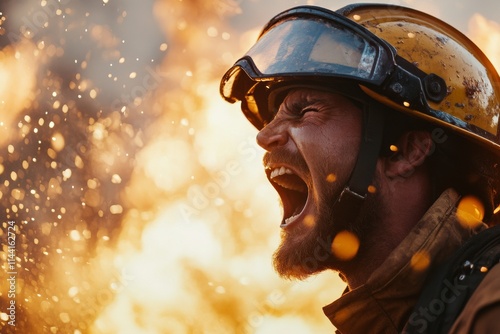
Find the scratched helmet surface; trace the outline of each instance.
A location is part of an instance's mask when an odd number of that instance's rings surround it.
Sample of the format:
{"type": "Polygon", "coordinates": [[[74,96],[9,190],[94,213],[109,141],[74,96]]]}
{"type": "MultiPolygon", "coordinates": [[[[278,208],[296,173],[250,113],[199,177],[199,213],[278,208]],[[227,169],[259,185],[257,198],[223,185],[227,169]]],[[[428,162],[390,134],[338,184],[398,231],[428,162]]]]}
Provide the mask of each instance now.
{"type": "Polygon", "coordinates": [[[409,8],[388,5],[372,4],[361,4],[344,7],[338,12],[364,27],[393,46],[397,50],[397,54],[427,73],[433,73],[444,79],[447,87],[447,95],[440,101],[436,102],[427,99],[428,106],[436,112],[431,115],[414,110],[410,106],[399,103],[395,103],[386,97],[376,93],[365,87],[364,90],[373,98],[396,109],[442,124],[452,130],[463,134],[487,149],[494,155],[500,155],[499,119],[500,109],[500,79],[496,70],[486,56],[471,40],[454,28],[432,16],[409,8]]]}

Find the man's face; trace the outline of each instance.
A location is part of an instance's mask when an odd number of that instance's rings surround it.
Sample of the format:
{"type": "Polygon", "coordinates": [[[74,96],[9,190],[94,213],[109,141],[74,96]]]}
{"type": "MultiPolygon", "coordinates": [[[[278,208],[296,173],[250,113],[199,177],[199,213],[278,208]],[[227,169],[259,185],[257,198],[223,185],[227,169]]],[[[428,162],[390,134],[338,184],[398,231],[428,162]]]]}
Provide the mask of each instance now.
{"type": "Polygon", "coordinates": [[[332,219],[331,207],[343,189],[354,167],[361,140],[362,126],[362,111],[348,99],[338,94],[307,88],[301,88],[290,91],[282,103],[275,118],[257,134],[257,143],[267,151],[264,157],[264,162],[267,176],[280,195],[284,214],[281,224],[282,232],[282,241],[274,257],[275,269],[283,276],[301,278],[328,268],[336,268],[335,261],[329,253],[331,239],[334,234],[345,229],[355,229],[350,222],[337,222],[332,219]]]}

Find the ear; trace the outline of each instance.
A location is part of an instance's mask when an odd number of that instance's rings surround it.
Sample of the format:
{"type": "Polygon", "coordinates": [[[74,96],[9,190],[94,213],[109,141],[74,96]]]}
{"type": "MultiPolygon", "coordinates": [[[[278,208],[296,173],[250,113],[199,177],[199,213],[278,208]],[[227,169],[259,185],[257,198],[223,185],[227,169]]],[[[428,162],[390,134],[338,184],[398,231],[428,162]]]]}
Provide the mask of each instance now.
{"type": "Polygon", "coordinates": [[[433,149],[433,141],[430,133],[425,131],[410,131],[403,134],[391,148],[395,153],[387,159],[385,169],[386,175],[391,178],[399,177],[408,178],[416,171],[418,167],[422,165],[427,157],[433,149]]]}

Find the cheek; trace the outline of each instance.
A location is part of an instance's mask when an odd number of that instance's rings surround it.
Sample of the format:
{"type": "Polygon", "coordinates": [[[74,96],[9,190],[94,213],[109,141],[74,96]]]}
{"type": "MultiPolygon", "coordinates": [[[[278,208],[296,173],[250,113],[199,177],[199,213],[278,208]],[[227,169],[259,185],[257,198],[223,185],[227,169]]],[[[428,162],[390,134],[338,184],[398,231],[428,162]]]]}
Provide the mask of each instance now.
{"type": "Polygon", "coordinates": [[[328,143],[328,144],[321,148],[322,155],[322,159],[319,159],[318,169],[322,172],[320,176],[330,183],[337,181],[341,183],[347,181],[356,163],[359,146],[359,138],[339,138],[328,143]]]}
{"type": "Polygon", "coordinates": [[[339,154],[343,152],[358,152],[361,140],[361,128],[357,125],[347,121],[345,125],[337,124],[334,126],[326,124],[322,126],[307,126],[295,127],[290,129],[290,136],[298,148],[303,152],[312,149],[328,150],[335,154],[339,154]]]}
{"type": "Polygon", "coordinates": [[[300,153],[304,158],[314,179],[329,180],[340,178],[344,178],[350,174],[357,158],[361,139],[359,127],[350,131],[338,128],[333,129],[317,126],[312,132],[310,127],[293,128],[290,133],[293,140],[300,153]]]}

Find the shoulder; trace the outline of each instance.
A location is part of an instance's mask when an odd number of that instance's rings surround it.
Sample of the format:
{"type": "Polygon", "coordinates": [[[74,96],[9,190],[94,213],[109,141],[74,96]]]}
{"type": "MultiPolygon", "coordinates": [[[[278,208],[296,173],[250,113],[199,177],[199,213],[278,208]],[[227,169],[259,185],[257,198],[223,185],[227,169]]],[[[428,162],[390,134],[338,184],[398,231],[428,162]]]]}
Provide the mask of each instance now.
{"type": "Polygon", "coordinates": [[[451,328],[450,333],[489,333],[500,332],[500,263],[491,268],[490,272],[487,274],[471,296],[464,308],[451,328]]]}
{"type": "MultiPolygon", "coordinates": [[[[475,326],[490,325],[500,328],[500,321],[491,324],[487,323],[493,318],[500,319],[500,225],[498,225],[481,231],[468,239],[461,248],[457,250],[447,262],[434,270],[428,279],[416,305],[415,310],[427,309],[433,312],[435,316],[422,324],[427,333],[474,333],[473,328],[482,328],[475,326]]],[[[417,324],[411,316],[405,328],[410,333],[422,332],[422,328],[416,328],[417,324]]],[[[476,333],[490,333],[491,331],[480,330],[476,333]]]]}

